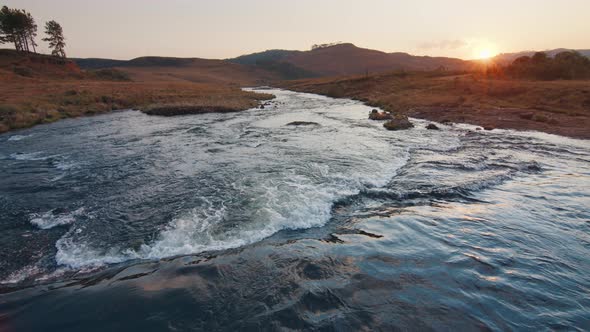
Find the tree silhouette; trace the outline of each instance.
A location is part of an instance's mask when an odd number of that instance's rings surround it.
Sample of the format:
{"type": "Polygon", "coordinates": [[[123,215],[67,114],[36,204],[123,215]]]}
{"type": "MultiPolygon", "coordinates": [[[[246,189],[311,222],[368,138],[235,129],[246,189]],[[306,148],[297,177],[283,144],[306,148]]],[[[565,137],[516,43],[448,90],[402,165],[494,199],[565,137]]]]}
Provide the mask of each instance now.
{"type": "Polygon", "coordinates": [[[65,58],[66,56],[64,49],[66,45],[65,43],[65,39],[63,35],[63,30],[60,24],[53,20],[46,23],[45,28],[45,33],[49,36],[42,40],[49,42],[49,46],[52,50],[52,55],[61,57],[65,58]]]}
{"type": "Polygon", "coordinates": [[[35,48],[37,45],[34,39],[36,36],[37,26],[32,15],[24,10],[12,9],[4,5],[0,11],[0,43],[13,43],[17,51],[36,52],[35,48]]]}
{"type": "Polygon", "coordinates": [[[548,57],[546,53],[542,52],[536,52],[532,57],[531,59],[533,63],[538,64],[545,62],[548,60],[548,57]]]}
{"type": "Polygon", "coordinates": [[[27,43],[30,42],[32,48],[34,53],[36,53],[36,46],[38,46],[36,42],[35,43],[35,38],[37,35],[37,29],[38,27],[34,19],[30,13],[23,12],[27,14],[26,15],[26,27],[25,25],[26,33],[26,37],[28,38],[27,43]]]}
{"type": "Polygon", "coordinates": [[[525,78],[545,80],[568,79],[583,79],[590,78],[590,59],[575,51],[564,51],[557,54],[552,58],[543,52],[537,52],[531,57],[523,56],[516,59],[505,69],[507,74],[516,78],[525,78]]]}

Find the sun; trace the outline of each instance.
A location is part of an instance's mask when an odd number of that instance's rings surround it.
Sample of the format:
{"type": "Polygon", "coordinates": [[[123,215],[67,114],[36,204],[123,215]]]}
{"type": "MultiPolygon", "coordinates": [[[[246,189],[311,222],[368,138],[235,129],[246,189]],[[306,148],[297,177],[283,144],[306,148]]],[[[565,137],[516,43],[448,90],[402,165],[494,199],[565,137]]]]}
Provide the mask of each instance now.
{"type": "Polygon", "coordinates": [[[484,60],[491,58],[494,55],[492,50],[490,49],[483,49],[478,52],[478,58],[484,60]]]}
{"type": "Polygon", "coordinates": [[[488,44],[489,45],[483,45],[480,47],[475,49],[474,55],[476,59],[483,60],[488,60],[492,58],[498,54],[496,47],[488,44]]]}

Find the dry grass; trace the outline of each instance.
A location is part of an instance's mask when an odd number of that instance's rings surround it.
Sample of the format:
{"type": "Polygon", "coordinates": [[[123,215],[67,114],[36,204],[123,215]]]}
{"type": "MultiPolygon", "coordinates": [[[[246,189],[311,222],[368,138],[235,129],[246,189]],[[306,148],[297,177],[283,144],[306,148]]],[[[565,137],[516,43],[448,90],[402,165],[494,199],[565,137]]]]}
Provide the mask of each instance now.
{"type": "Polygon", "coordinates": [[[0,79],[0,132],[32,126],[36,124],[52,122],[60,119],[107,112],[118,109],[142,109],[147,108],[151,105],[163,105],[179,103],[201,106],[226,106],[238,109],[246,109],[256,106],[260,100],[266,99],[270,96],[243,91],[236,87],[218,85],[181,82],[118,82],[79,80],[47,80],[12,77],[7,79],[0,79]]]}
{"type": "Polygon", "coordinates": [[[240,85],[256,84],[259,80],[274,79],[273,75],[243,66],[224,62],[219,60],[181,59],[185,65],[168,67],[145,66],[141,62],[135,67],[123,69],[106,69],[91,71],[83,71],[72,61],[44,55],[19,53],[12,50],[0,50],[0,132],[32,126],[65,118],[102,113],[118,109],[146,109],[158,104],[160,109],[176,110],[179,104],[188,105],[194,109],[225,110],[237,111],[255,107],[260,101],[272,97],[268,95],[242,91],[240,85]]]}
{"type": "Polygon", "coordinates": [[[388,110],[402,112],[415,107],[457,107],[480,108],[528,108],[560,113],[569,113],[586,112],[590,106],[590,81],[528,81],[483,79],[471,74],[438,76],[427,73],[389,73],[391,74],[373,75],[368,77],[360,76],[295,81],[285,83],[285,86],[292,89],[309,91],[335,97],[350,97],[382,106],[388,110]]]}
{"type": "Polygon", "coordinates": [[[283,83],[284,87],[295,90],[322,94],[334,97],[347,97],[363,101],[370,105],[386,110],[439,121],[446,119],[457,122],[465,122],[509,128],[540,130],[579,137],[590,137],[590,81],[534,81],[489,79],[470,74],[462,74],[427,72],[420,73],[390,73],[367,76],[353,76],[341,78],[328,78],[287,82],[283,83]]]}

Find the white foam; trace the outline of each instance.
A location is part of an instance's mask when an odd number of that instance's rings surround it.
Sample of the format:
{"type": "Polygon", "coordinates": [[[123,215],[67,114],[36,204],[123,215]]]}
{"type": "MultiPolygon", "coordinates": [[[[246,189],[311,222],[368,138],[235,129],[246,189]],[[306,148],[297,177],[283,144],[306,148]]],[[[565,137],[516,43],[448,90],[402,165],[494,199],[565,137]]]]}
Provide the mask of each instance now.
{"type": "Polygon", "coordinates": [[[212,227],[223,220],[225,213],[225,207],[217,208],[210,207],[203,209],[194,209],[185,215],[173,220],[166,229],[161,233],[157,242],[152,245],[143,245],[141,249],[141,256],[148,258],[158,258],[184,254],[188,252],[201,252],[208,249],[212,250],[236,247],[246,243],[247,239],[225,239],[216,239],[210,232],[212,227]]]}
{"type": "Polygon", "coordinates": [[[19,141],[29,137],[34,136],[31,134],[29,135],[13,135],[8,138],[7,141],[19,141]]]}
{"type": "MultiPolygon", "coordinates": [[[[278,110],[265,109],[263,119],[236,116],[232,125],[242,124],[276,132],[260,148],[251,150],[252,155],[237,155],[230,149],[218,153],[204,163],[208,168],[222,171],[229,160],[233,165],[228,178],[232,181],[232,190],[201,198],[204,203],[173,218],[153,242],[144,244],[138,249],[107,248],[99,243],[94,244],[82,235],[71,230],[58,241],[56,259],[58,264],[76,268],[123,262],[132,259],[153,259],[240,247],[262,240],[282,230],[304,229],[324,226],[331,218],[332,206],[338,200],[357,194],[367,188],[384,186],[409,159],[410,146],[441,144],[446,148],[458,144],[457,134],[439,132],[442,138],[424,137],[423,131],[407,131],[403,133],[386,132],[381,126],[363,126],[370,108],[354,102],[313,95],[271,91],[282,105],[278,110]],[[285,128],[284,123],[304,118],[316,121],[322,125],[308,130],[285,128]],[[240,222],[229,227],[229,222],[239,214],[240,222]],[[272,169],[267,173],[260,173],[261,170],[272,169]],[[311,113],[304,117],[302,112],[311,113]],[[240,196],[231,198],[224,195],[240,196]]],[[[228,121],[216,128],[221,135],[227,130],[228,121]]],[[[240,144],[251,143],[247,137],[240,144]]],[[[192,149],[191,155],[197,155],[192,149]]]]}
{"type": "Polygon", "coordinates": [[[21,282],[35,275],[38,275],[42,273],[42,270],[35,264],[31,265],[28,265],[12,273],[4,279],[0,280],[0,284],[16,284],[21,282]]]}
{"type": "Polygon", "coordinates": [[[41,229],[50,229],[57,226],[67,225],[71,224],[76,221],[77,217],[81,216],[85,212],[83,207],[71,212],[67,213],[55,214],[53,210],[40,214],[35,213],[30,215],[30,223],[36,226],[41,229]]]}
{"type": "Polygon", "coordinates": [[[69,266],[67,267],[78,269],[83,268],[87,268],[91,269],[109,264],[114,264],[138,258],[137,254],[130,250],[121,251],[120,248],[115,247],[111,247],[104,251],[99,251],[82,242],[76,242],[73,237],[71,237],[69,233],[56,242],[56,247],[58,250],[55,258],[58,265],[69,266]]]}

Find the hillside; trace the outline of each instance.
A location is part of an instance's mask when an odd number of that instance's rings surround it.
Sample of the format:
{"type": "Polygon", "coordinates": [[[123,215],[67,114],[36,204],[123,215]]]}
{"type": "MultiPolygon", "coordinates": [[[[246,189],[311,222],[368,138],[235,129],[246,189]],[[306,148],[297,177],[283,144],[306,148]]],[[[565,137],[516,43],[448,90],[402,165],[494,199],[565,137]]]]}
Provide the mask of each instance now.
{"type": "Polygon", "coordinates": [[[271,81],[285,79],[276,71],[220,60],[193,58],[159,57],[150,56],[126,60],[96,59],[92,58],[86,59],[75,59],[76,63],[83,69],[96,69],[115,68],[129,75],[132,80],[143,82],[155,81],[170,82],[185,82],[223,84],[234,84],[242,86],[267,84],[271,81]]]}
{"type": "Polygon", "coordinates": [[[104,59],[102,58],[71,58],[72,61],[76,62],[79,67],[83,69],[99,69],[112,68],[118,66],[124,65],[129,61],[125,60],[104,59]]]}
{"type": "Polygon", "coordinates": [[[335,76],[359,74],[381,72],[396,70],[432,70],[442,67],[449,69],[461,69],[467,67],[467,62],[457,59],[438,57],[433,57],[415,56],[405,53],[387,53],[358,47],[352,44],[346,43],[288,55],[283,60],[303,69],[317,73],[323,76],[335,76]]]}
{"type": "Polygon", "coordinates": [[[8,49],[0,49],[0,80],[8,80],[22,78],[45,78],[60,79],[83,78],[85,74],[74,61],[38,54],[24,54],[8,49]]]}
{"type": "Polygon", "coordinates": [[[179,105],[196,111],[209,110],[244,110],[257,106],[260,100],[267,99],[271,96],[242,91],[237,85],[227,83],[245,84],[250,82],[254,85],[252,77],[264,77],[262,73],[249,73],[257,69],[227,63],[220,60],[183,60],[176,62],[170,59],[150,58],[142,58],[131,61],[131,66],[122,69],[110,68],[94,70],[83,70],[73,61],[41,54],[19,53],[13,50],[0,50],[0,133],[7,131],[55,121],[65,118],[97,114],[122,109],[137,109],[160,108],[173,109],[179,105]]]}
{"type": "Polygon", "coordinates": [[[237,57],[232,59],[227,59],[228,62],[251,66],[277,73],[281,78],[289,80],[291,79],[310,78],[319,76],[319,74],[299,67],[285,60],[290,56],[302,53],[302,51],[280,50],[269,50],[262,52],[254,53],[237,57]]]}
{"type": "Polygon", "coordinates": [[[128,73],[133,80],[138,81],[185,81],[199,83],[234,84],[242,86],[267,84],[271,81],[283,79],[277,73],[261,68],[236,64],[221,60],[214,60],[194,58],[141,57],[131,60],[124,64],[116,67],[118,69],[128,73]]]}
{"type": "Polygon", "coordinates": [[[469,68],[470,63],[459,59],[440,57],[416,56],[401,52],[389,53],[369,49],[361,48],[349,43],[344,43],[318,48],[308,51],[273,50],[241,56],[227,61],[249,65],[258,65],[268,63],[285,63],[297,68],[302,72],[307,72],[307,77],[320,76],[338,76],[381,72],[397,70],[407,70],[411,71],[422,70],[433,70],[442,67],[452,70],[469,68]]]}
{"type": "Polygon", "coordinates": [[[126,61],[103,59],[74,59],[82,68],[90,69],[115,67],[126,72],[135,80],[144,81],[157,80],[226,83],[234,83],[243,85],[268,84],[273,81],[330,76],[337,76],[383,72],[397,70],[419,71],[424,70],[434,70],[442,67],[451,70],[462,70],[470,67],[470,62],[458,59],[442,57],[414,56],[406,53],[389,53],[357,47],[349,42],[307,51],[271,50],[250,54],[224,60],[213,60],[196,58],[142,57],[126,61]]]}

